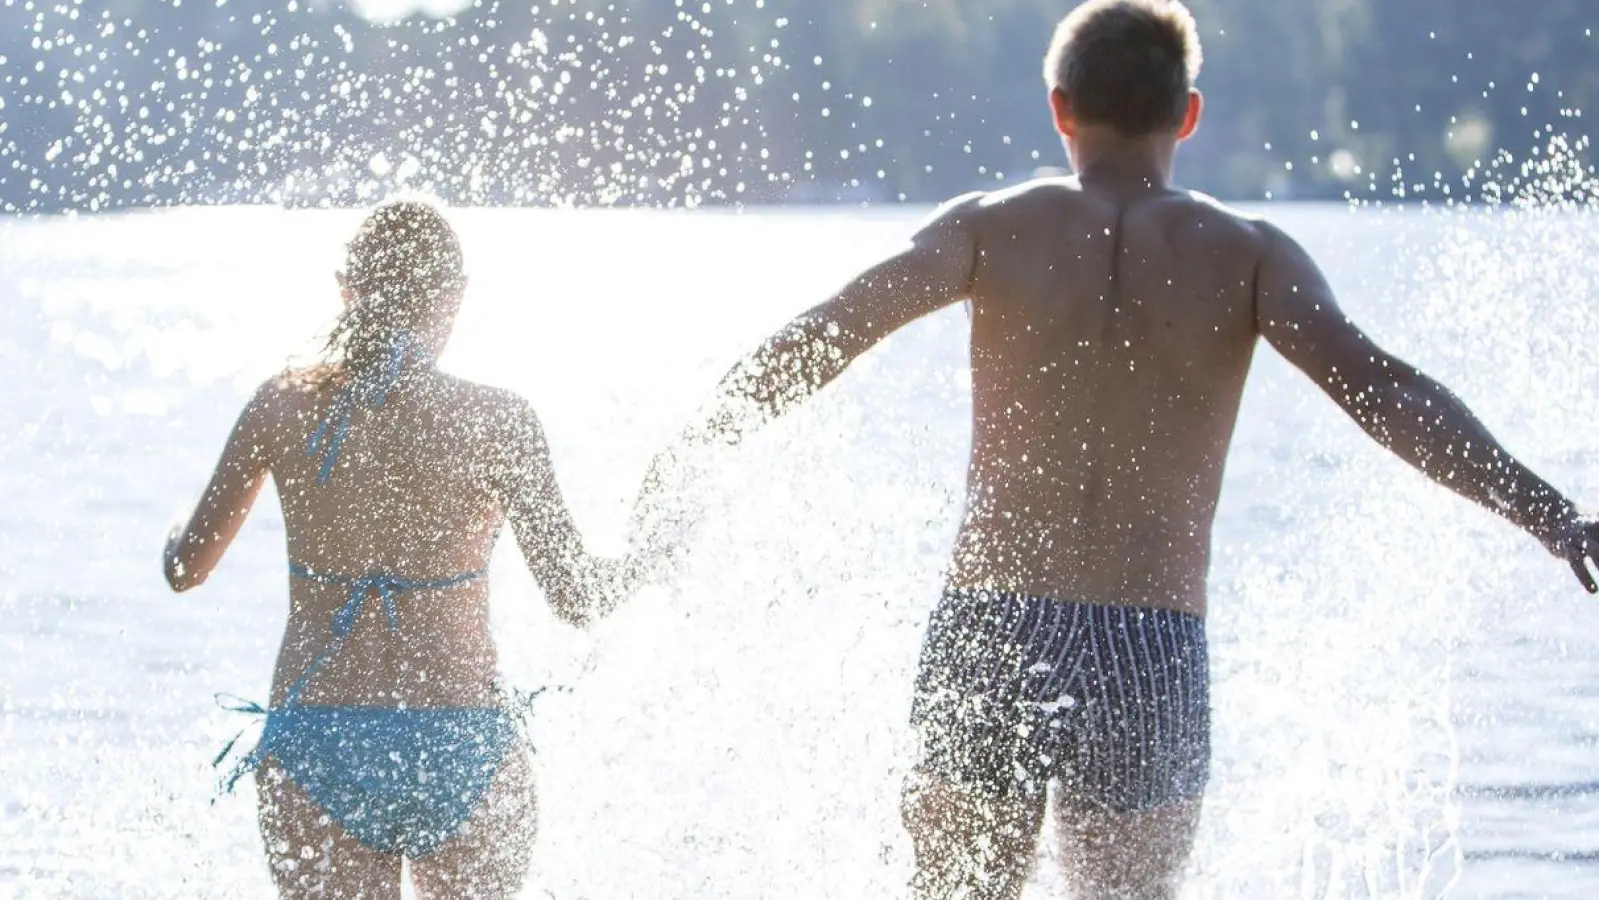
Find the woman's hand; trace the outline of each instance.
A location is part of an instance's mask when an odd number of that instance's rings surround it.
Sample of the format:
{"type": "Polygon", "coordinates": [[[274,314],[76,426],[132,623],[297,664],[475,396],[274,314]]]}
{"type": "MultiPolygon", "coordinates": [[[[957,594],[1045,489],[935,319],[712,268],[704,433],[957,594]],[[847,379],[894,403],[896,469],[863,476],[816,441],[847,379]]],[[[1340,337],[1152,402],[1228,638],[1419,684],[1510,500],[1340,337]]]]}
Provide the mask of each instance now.
{"type": "Polygon", "coordinates": [[[575,590],[566,593],[551,605],[556,616],[574,627],[585,628],[608,616],[634,593],[639,582],[638,571],[632,558],[590,557],[577,566],[575,590]]]}
{"type": "Polygon", "coordinates": [[[271,423],[276,417],[277,382],[275,378],[262,385],[241,413],[229,437],[208,484],[194,510],[183,524],[174,526],[168,535],[163,556],[163,573],[173,590],[182,592],[202,584],[216,566],[242,526],[270,472],[271,423]]]}

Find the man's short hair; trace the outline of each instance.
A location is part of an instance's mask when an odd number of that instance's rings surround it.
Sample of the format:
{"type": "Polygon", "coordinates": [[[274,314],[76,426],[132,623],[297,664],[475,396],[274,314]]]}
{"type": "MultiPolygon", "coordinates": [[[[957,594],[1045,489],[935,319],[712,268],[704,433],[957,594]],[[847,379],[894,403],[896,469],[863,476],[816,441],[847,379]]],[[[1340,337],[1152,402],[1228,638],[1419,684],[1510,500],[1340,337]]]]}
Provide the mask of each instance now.
{"type": "Polygon", "coordinates": [[[1046,84],[1065,95],[1079,121],[1089,124],[1107,124],[1129,137],[1180,127],[1186,113],[1188,94],[1203,62],[1196,24],[1189,10],[1179,0],[1088,0],[1068,14],[1057,27],[1043,67],[1046,84]]]}

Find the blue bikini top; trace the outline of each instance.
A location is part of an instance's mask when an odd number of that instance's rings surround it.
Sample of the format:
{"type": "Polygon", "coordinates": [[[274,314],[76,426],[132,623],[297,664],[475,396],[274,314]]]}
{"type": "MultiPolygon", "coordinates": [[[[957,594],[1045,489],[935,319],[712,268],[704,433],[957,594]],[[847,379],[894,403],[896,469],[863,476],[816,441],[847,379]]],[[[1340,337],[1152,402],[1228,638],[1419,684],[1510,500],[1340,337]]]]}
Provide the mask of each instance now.
{"type": "MultiPolygon", "coordinates": [[[[291,561],[290,574],[301,579],[346,587],[348,592],[346,601],[334,614],[331,625],[334,640],[313,661],[285,695],[284,706],[295,705],[312,676],[342,645],[350,633],[368,598],[374,592],[378,595],[390,630],[398,632],[399,624],[396,595],[407,591],[455,587],[482,577],[487,573],[481,570],[438,579],[414,579],[378,571],[356,576],[319,572],[291,561]]],[[[357,405],[379,409],[399,379],[408,359],[423,367],[432,367],[433,361],[430,356],[420,351],[410,335],[402,335],[390,346],[387,364],[379,371],[356,374],[341,388],[307,443],[307,455],[321,454],[322,460],[317,483],[325,483],[330,479],[343,443],[350,429],[352,412],[357,405]]]]}

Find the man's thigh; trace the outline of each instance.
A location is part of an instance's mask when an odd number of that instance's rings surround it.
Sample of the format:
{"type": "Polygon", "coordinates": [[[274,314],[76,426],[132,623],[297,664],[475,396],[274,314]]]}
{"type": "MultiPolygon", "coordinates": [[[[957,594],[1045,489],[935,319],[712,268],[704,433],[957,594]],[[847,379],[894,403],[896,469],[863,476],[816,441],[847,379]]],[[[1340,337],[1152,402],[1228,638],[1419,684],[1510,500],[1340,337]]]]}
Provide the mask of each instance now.
{"type": "Polygon", "coordinates": [[[1044,798],[1005,797],[962,784],[921,767],[907,779],[902,797],[902,816],[913,843],[917,869],[913,885],[915,896],[924,900],[961,897],[976,900],[1012,900],[1018,896],[1032,870],[1045,809],[1044,798]]]}
{"type": "Polygon", "coordinates": [[[1055,796],[1055,822],[1061,846],[1061,863],[1075,896],[1089,900],[1165,900],[1176,897],[1184,867],[1188,861],[1201,815],[1202,797],[1196,796],[1144,811],[1115,812],[1062,791],[1055,796]]]}

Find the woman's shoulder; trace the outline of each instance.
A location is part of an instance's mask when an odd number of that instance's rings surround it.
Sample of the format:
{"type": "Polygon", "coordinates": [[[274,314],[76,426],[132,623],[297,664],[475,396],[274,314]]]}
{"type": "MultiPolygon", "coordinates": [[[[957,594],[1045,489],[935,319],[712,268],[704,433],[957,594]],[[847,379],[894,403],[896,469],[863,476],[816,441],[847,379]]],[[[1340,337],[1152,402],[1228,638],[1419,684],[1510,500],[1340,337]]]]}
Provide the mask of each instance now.
{"type": "Polygon", "coordinates": [[[462,408],[478,412],[498,412],[502,414],[519,414],[532,411],[532,407],[523,395],[507,388],[467,379],[444,372],[438,372],[438,388],[441,400],[445,400],[462,408]]]}
{"type": "Polygon", "coordinates": [[[343,367],[338,363],[320,362],[306,365],[289,366],[266,378],[260,386],[259,391],[283,395],[312,395],[343,381],[343,367]]]}
{"type": "MultiPolygon", "coordinates": [[[[454,418],[487,419],[510,422],[532,417],[532,407],[524,397],[512,390],[473,381],[434,369],[427,379],[418,385],[427,405],[439,410],[449,410],[454,418]]],[[[342,367],[334,363],[287,369],[265,380],[256,391],[252,404],[285,412],[297,412],[318,408],[345,383],[342,367]]]]}
{"type": "Polygon", "coordinates": [[[437,391],[429,401],[435,409],[447,410],[438,422],[470,447],[460,455],[486,465],[485,478],[497,483],[507,472],[520,471],[546,452],[542,427],[529,401],[516,391],[441,374],[437,391]]]}
{"type": "Polygon", "coordinates": [[[254,421],[264,430],[275,431],[281,428],[302,429],[321,415],[329,398],[342,382],[342,373],[336,365],[322,365],[286,368],[265,378],[256,388],[245,406],[243,417],[254,421]]]}
{"type": "Polygon", "coordinates": [[[462,415],[494,425],[501,425],[510,430],[520,430],[537,421],[530,403],[524,396],[510,389],[481,383],[445,373],[439,373],[438,393],[433,399],[462,415]]]}
{"type": "Polygon", "coordinates": [[[337,366],[323,364],[294,368],[287,368],[264,379],[256,389],[250,402],[252,406],[259,406],[269,410],[285,410],[316,404],[323,395],[340,382],[341,374],[337,366]]]}
{"type": "Polygon", "coordinates": [[[236,435],[244,435],[253,446],[269,450],[280,445],[278,438],[315,417],[317,406],[317,389],[313,383],[305,378],[303,372],[286,370],[272,375],[260,382],[243,405],[234,427],[236,435]]]}

